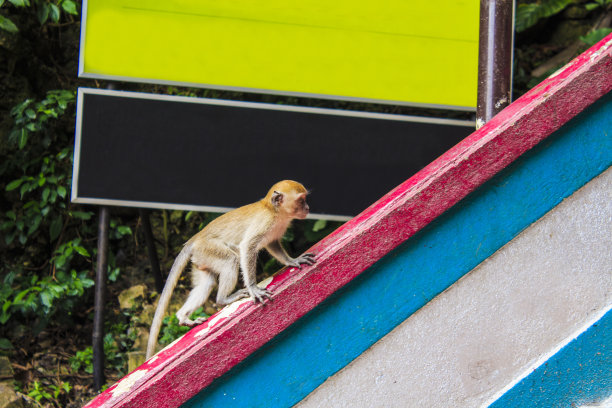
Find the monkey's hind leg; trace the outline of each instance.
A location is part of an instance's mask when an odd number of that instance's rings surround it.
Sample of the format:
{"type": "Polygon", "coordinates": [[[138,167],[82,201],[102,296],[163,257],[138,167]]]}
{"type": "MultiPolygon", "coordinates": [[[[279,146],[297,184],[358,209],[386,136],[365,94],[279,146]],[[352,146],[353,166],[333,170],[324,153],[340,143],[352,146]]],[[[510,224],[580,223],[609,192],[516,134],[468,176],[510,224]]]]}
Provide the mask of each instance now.
{"type": "Polygon", "coordinates": [[[241,289],[233,293],[238,280],[239,266],[237,259],[233,259],[226,261],[222,268],[219,268],[219,285],[217,291],[216,303],[220,305],[227,305],[243,298],[249,297],[249,292],[245,289],[241,289]]]}
{"type": "Polygon", "coordinates": [[[204,317],[200,317],[194,320],[190,320],[190,315],[196,311],[199,307],[203,305],[210,295],[216,284],[215,276],[210,271],[198,269],[194,266],[192,273],[193,288],[189,294],[187,299],[184,304],[176,313],[180,325],[189,326],[195,326],[204,322],[208,318],[204,317]]]}

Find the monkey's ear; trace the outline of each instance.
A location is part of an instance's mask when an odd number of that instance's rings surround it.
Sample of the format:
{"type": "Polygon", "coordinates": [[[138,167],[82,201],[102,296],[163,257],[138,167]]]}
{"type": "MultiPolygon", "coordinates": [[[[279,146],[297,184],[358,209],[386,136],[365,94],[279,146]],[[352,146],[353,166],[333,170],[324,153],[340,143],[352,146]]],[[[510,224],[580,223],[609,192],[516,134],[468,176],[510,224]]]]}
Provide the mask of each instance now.
{"type": "Polygon", "coordinates": [[[271,203],[275,206],[277,207],[281,205],[283,201],[283,194],[276,191],[274,191],[271,198],[271,203]]]}

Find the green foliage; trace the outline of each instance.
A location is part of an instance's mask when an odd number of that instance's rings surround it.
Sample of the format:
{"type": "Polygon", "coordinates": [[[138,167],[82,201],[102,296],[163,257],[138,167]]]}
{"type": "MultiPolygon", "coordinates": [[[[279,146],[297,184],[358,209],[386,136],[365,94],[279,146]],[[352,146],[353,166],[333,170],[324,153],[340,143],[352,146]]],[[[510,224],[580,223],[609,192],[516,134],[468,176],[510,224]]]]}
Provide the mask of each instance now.
{"type": "Polygon", "coordinates": [[[25,317],[33,315],[43,318],[45,324],[58,310],[70,314],[77,299],[83,295],[86,288],[93,286],[94,282],[87,277],[87,272],[77,272],[72,269],[69,273],[60,270],[54,276],[45,276],[41,278],[36,275],[31,276],[29,280],[15,287],[14,283],[15,273],[11,272],[4,279],[4,284],[0,292],[0,303],[2,307],[0,315],[0,324],[5,324],[15,313],[25,317]]]}
{"type": "Polygon", "coordinates": [[[6,338],[0,338],[0,350],[13,350],[14,348],[13,344],[6,338]]]}
{"type": "Polygon", "coordinates": [[[67,394],[71,391],[72,387],[69,382],[63,382],[63,381],[58,384],[51,384],[47,387],[43,386],[39,381],[35,381],[31,383],[31,384],[27,395],[32,398],[39,402],[46,400],[50,402],[55,402],[57,406],[60,406],[59,402],[57,401],[60,396],[67,394]]]}
{"type": "MultiPolygon", "coordinates": [[[[67,14],[75,16],[79,14],[77,3],[73,0],[57,0],[53,1],[47,0],[10,0],[7,2],[0,0],[0,7],[30,8],[34,11],[39,22],[42,25],[49,22],[55,23],[59,23],[61,18],[62,14],[67,14]]],[[[0,29],[13,33],[19,32],[19,28],[7,17],[0,15],[0,29]]]]}
{"type": "MultiPolygon", "coordinates": [[[[170,316],[166,316],[163,320],[161,332],[161,336],[158,341],[159,344],[164,345],[170,344],[173,341],[183,335],[190,330],[190,327],[183,326],[179,325],[177,317],[173,314],[170,316]]],[[[199,307],[190,317],[190,319],[195,319],[199,317],[204,317],[208,318],[210,316],[204,312],[202,307],[199,307]]]]}
{"type": "Polygon", "coordinates": [[[53,398],[57,400],[60,396],[62,394],[67,394],[71,391],[72,387],[69,382],[60,382],[59,386],[54,384],[50,385],[50,387],[53,392],[53,398]]]}
{"type": "Polygon", "coordinates": [[[72,371],[76,373],[82,370],[83,371],[89,374],[93,374],[93,351],[92,346],[88,346],[83,350],[77,351],[75,356],[70,357],[69,361],[72,371]]]}
{"type": "Polygon", "coordinates": [[[515,28],[517,32],[521,32],[534,25],[540,20],[554,15],[562,11],[569,5],[573,3],[573,0],[541,0],[541,1],[525,4],[518,4],[516,11],[515,22],[515,28]]]}
{"type": "Polygon", "coordinates": [[[599,28],[601,29],[594,30],[585,35],[580,37],[580,40],[589,46],[592,46],[601,40],[612,32],[612,28],[599,28]]]}
{"type": "MultiPolygon", "coordinates": [[[[35,102],[31,99],[27,99],[13,108],[10,112],[14,119],[15,126],[9,137],[9,141],[18,143],[19,149],[23,149],[26,145],[30,134],[44,130],[47,122],[52,119],[56,119],[64,113],[68,107],[75,99],[75,93],[70,91],[62,90],[54,90],[48,92],[45,99],[39,102],[35,102]]],[[[44,147],[49,147],[51,140],[50,135],[44,135],[42,142],[44,147]]]]}
{"type": "Polygon", "coordinates": [[[592,11],[605,6],[612,4],[612,0],[595,0],[585,3],[578,3],[573,0],[540,0],[536,1],[531,1],[527,3],[520,3],[517,5],[515,19],[515,30],[519,33],[533,26],[542,20],[558,14],[569,6],[574,5],[577,7],[581,7],[588,12],[592,11]]]}
{"type": "Polygon", "coordinates": [[[32,398],[39,402],[44,399],[46,400],[50,400],[53,398],[52,394],[45,389],[38,381],[34,381],[31,385],[31,387],[27,395],[32,398]]]}
{"type": "Polygon", "coordinates": [[[10,164],[0,169],[0,174],[22,174],[8,183],[4,189],[12,205],[0,218],[0,229],[3,233],[5,243],[9,248],[26,247],[27,251],[20,262],[2,266],[7,269],[0,292],[0,324],[6,324],[13,316],[18,315],[22,318],[38,318],[37,328],[44,327],[52,316],[61,311],[63,316],[69,316],[77,301],[94,282],[88,277],[88,271],[78,269],[89,263],[91,249],[86,248],[82,239],[72,231],[70,236],[65,235],[66,228],[77,225],[92,218],[92,213],[69,207],[67,195],[71,180],[72,151],[71,138],[56,129],[58,119],[64,117],[75,98],[73,91],[49,91],[41,101],[26,99],[11,110],[13,128],[9,134],[7,142],[14,150],[10,164]],[[43,264],[39,267],[33,266],[33,261],[39,261],[43,264]]]}

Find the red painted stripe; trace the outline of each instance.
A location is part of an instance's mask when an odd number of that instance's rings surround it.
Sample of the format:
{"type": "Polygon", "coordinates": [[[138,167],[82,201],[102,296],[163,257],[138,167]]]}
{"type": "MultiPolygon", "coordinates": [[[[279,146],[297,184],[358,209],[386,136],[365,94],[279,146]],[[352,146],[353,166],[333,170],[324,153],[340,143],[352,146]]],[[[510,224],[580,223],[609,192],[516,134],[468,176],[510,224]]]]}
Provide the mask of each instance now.
{"type": "Polygon", "coordinates": [[[287,327],[470,193],[580,112],[612,89],[612,34],[571,62],[556,74],[513,103],[486,124],[417,174],[383,197],[331,235],[310,249],[318,255],[317,265],[299,270],[292,268],[286,269],[276,276],[268,287],[274,294],[272,301],[262,306],[249,302],[241,304],[228,319],[222,311],[189,333],[93,400],[85,407],[177,407],[229,370],[287,327]]]}

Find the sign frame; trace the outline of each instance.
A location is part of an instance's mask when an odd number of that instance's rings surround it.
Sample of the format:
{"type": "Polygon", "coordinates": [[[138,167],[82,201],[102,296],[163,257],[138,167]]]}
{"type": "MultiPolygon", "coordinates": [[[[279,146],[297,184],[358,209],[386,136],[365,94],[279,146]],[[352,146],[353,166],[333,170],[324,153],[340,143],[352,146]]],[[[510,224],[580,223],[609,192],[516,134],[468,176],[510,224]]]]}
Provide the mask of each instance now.
{"type": "MultiPolygon", "coordinates": [[[[75,139],[75,145],[72,184],[71,199],[74,203],[143,208],[211,212],[226,212],[236,207],[223,206],[180,204],[175,203],[125,200],[91,197],[79,193],[79,176],[81,169],[84,104],[84,95],[103,95],[154,101],[168,101],[220,107],[242,108],[293,113],[302,113],[340,117],[368,119],[375,119],[396,122],[411,122],[417,124],[436,124],[474,128],[474,122],[465,120],[417,117],[413,116],[354,111],[261,103],[167,95],[88,88],[78,88],[75,139]]],[[[321,219],[346,221],[354,215],[316,213],[316,210],[308,217],[312,219],[321,219]]],[[[261,195],[266,193],[262,190],[261,195]]]]}
{"type": "MultiPolygon", "coordinates": [[[[93,0],[83,0],[81,30],[78,74],[81,78],[116,81],[142,83],[173,86],[202,88],[216,90],[254,93],[292,97],[301,97],[364,103],[387,104],[420,108],[441,109],[471,112],[476,112],[476,93],[477,81],[476,76],[478,65],[477,61],[478,55],[478,46],[477,27],[474,41],[476,49],[473,56],[474,88],[474,100],[471,106],[452,104],[412,101],[371,97],[352,96],[339,93],[313,92],[295,91],[270,87],[233,85],[227,85],[216,83],[212,81],[176,80],[148,76],[112,74],[87,70],[85,61],[88,26],[88,3],[93,0]]],[[[420,57],[419,61],[424,64],[429,60],[435,59],[444,52],[432,46],[431,53],[420,57]]],[[[441,75],[436,82],[459,83],[461,79],[450,80],[445,78],[450,75],[441,75]]],[[[421,40],[426,41],[433,39],[425,35],[414,35],[421,40]]],[[[478,23],[478,14],[474,18],[478,23]]],[[[398,84],[401,78],[397,78],[398,84]]],[[[467,80],[464,76],[462,80],[467,80]]]]}

